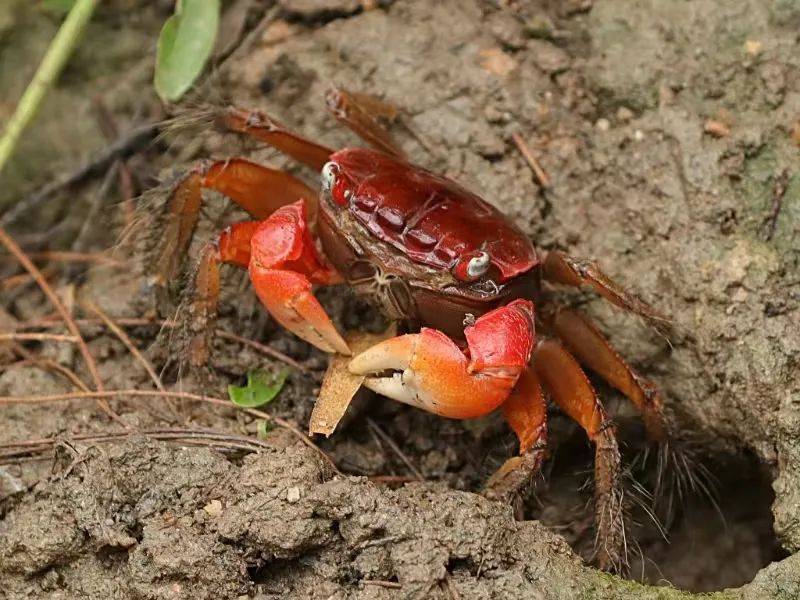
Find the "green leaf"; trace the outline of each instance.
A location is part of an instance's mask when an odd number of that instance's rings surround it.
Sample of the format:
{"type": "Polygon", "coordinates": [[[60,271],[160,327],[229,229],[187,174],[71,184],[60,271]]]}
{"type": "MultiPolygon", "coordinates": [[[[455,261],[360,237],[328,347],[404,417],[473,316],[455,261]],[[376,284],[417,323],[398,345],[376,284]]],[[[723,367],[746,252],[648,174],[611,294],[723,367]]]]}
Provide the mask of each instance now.
{"type": "Polygon", "coordinates": [[[174,14],[164,23],[158,40],[154,82],[157,93],[165,101],[176,101],[189,89],[201,72],[214,46],[220,15],[220,0],[178,0],[174,14]]]}
{"type": "Polygon", "coordinates": [[[271,431],[273,427],[267,420],[263,419],[257,421],[257,437],[262,440],[266,439],[268,435],[269,431],[271,431]]]}
{"type": "Polygon", "coordinates": [[[228,385],[228,393],[231,401],[238,406],[248,408],[253,408],[265,405],[274,399],[283,387],[288,374],[288,370],[282,370],[276,374],[259,370],[249,372],[247,376],[247,385],[243,387],[228,385]]]}

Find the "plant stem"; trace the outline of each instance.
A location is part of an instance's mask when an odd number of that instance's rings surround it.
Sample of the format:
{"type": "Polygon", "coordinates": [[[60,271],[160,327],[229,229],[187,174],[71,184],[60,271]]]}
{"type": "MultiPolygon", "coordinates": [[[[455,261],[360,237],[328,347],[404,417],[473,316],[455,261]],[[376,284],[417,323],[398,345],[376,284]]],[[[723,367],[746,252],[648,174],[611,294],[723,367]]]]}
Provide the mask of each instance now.
{"type": "Polygon", "coordinates": [[[22,132],[34,117],[46,93],[61,72],[96,7],[98,0],[77,0],[73,6],[49,47],[33,78],[25,91],[0,140],[0,173],[13,153],[22,132]]]}

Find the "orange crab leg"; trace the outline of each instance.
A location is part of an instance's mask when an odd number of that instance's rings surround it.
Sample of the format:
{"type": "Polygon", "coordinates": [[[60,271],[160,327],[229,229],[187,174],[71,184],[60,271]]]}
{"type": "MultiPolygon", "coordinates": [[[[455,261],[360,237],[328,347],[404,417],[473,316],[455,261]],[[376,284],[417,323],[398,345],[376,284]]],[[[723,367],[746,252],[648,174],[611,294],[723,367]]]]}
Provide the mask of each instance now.
{"type": "Polygon", "coordinates": [[[326,92],[325,97],[327,108],[330,113],[373,147],[386,153],[405,160],[406,156],[391,136],[377,121],[375,117],[381,117],[387,120],[392,121],[397,118],[397,109],[392,105],[370,95],[348,91],[340,88],[332,87],[326,92]]]}
{"type": "Polygon", "coordinates": [[[156,260],[154,271],[154,283],[164,285],[175,276],[180,260],[185,253],[198,220],[202,199],[201,192],[203,188],[216,190],[226,195],[255,218],[266,218],[278,208],[303,198],[308,199],[309,214],[316,215],[316,192],[298,179],[287,173],[262,166],[243,159],[235,158],[227,160],[200,164],[183,177],[173,188],[168,203],[167,223],[156,260]]]}
{"type": "Polygon", "coordinates": [[[305,205],[301,200],[276,211],[269,219],[260,223],[252,235],[249,274],[257,295],[265,307],[279,323],[299,337],[327,352],[336,352],[347,355],[351,354],[348,346],[312,293],[312,283],[328,285],[341,281],[340,276],[332,269],[321,262],[308,229],[305,205]]]}
{"type": "Polygon", "coordinates": [[[630,399],[640,412],[644,421],[649,438],[660,443],[666,439],[666,431],[662,411],[662,401],[658,388],[640,375],[628,365],[592,322],[585,316],[575,310],[561,309],[556,312],[550,325],[554,331],[573,355],[581,362],[597,373],[606,381],[630,399]]]}
{"type": "Polygon", "coordinates": [[[222,111],[217,116],[217,123],[226,129],[248,135],[272,146],[287,155],[319,172],[335,150],[312,141],[292,131],[279,122],[263,112],[232,107],[222,111]]]}
{"type": "Polygon", "coordinates": [[[222,232],[216,242],[208,244],[203,248],[195,277],[194,290],[189,327],[192,333],[188,348],[189,362],[195,366],[204,365],[208,360],[214,323],[216,319],[220,289],[220,263],[230,263],[247,269],[250,259],[250,241],[260,223],[256,221],[248,221],[231,225],[222,232]]]}
{"type": "Polygon", "coordinates": [[[580,425],[595,445],[595,501],[598,561],[601,568],[618,567],[624,545],[624,530],[622,496],[620,489],[620,456],[613,427],[591,384],[575,359],[556,340],[545,340],[538,345],[533,355],[533,365],[551,399],[568,415],[580,425]]]}
{"type": "Polygon", "coordinates": [[[517,384],[501,408],[505,418],[518,437],[520,445],[520,455],[508,459],[493,475],[486,484],[484,494],[495,499],[507,498],[523,490],[540,468],[546,449],[546,405],[538,376],[533,368],[529,367],[519,378],[517,384]]]}
{"type": "Polygon", "coordinates": [[[542,270],[544,278],[551,282],[576,287],[587,285],[591,286],[597,293],[613,304],[627,311],[638,315],[645,319],[650,325],[660,331],[665,331],[669,324],[669,319],[625,289],[604,273],[594,261],[577,259],[557,251],[550,251],[542,263],[542,270]]]}
{"type": "Polygon", "coordinates": [[[349,364],[349,370],[355,374],[368,375],[365,386],[388,397],[446,417],[464,419],[485,415],[500,406],[508,397],[522,372],[526,369],[534,343],[533,304],[526,300],[518,300],[485,314],[464,331],[467,342],[467,355],[444,333],[434,329],[424,328],[419,333],[400,336],[382,342],[355,357],[349,364]],[[387,376],[373,376],[384,371],[394,371],[387,376]]]}

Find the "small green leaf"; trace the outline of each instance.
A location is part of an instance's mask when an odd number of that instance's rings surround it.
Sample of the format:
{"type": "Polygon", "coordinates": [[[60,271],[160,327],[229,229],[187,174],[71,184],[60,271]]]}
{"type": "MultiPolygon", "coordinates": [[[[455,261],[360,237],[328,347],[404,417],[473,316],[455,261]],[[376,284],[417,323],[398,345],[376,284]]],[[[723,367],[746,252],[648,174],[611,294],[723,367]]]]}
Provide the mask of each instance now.
{"type": "Polygon", "coordinates": [[[287,369],[276,373],[268,373],[262,370],[248,372],[247,385],[243,387],[228,385],[228,391],[231,401],[238,406],[248,408],[253,408],[265,405],[274,399],[283,387],[288,373],[287,369]]]}
{"type": "Polygon", "coordinates": [[[267,420],[263,419],[257,421],[257,437],[262,440],[267,438],[269,431],[271,431],[273,427],[267,420]]]}
{"type": "Polygon", "coordinates": [[[154,84],[157,92],[163,101],[176,101],[189,89],[201,72],[213,48],[217,33],[220,11],[220,0],[178,0],[174,14],[164,23],[158,40],[154,84]]]}

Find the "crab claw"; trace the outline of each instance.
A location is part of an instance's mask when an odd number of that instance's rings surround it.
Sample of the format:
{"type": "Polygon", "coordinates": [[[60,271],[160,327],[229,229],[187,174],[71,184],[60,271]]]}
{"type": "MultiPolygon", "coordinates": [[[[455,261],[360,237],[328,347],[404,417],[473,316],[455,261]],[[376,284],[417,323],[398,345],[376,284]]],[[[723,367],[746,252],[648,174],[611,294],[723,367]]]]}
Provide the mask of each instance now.
{"type": "Polygon", "coordinates": [[[518,300],[486,314],[464,330],[468,348],[465,354],[446,334],[434,329],[423,328],[420,333],[403,335],[382,342],[353,358],[349,364],[349,370],[354,374],[369,375],[363,385],[388,397],[442,416],[460,419],[474,418],[489,413],[505,401],[528,363],[535,339],[532,303],[526,300],[518,300]]]}

